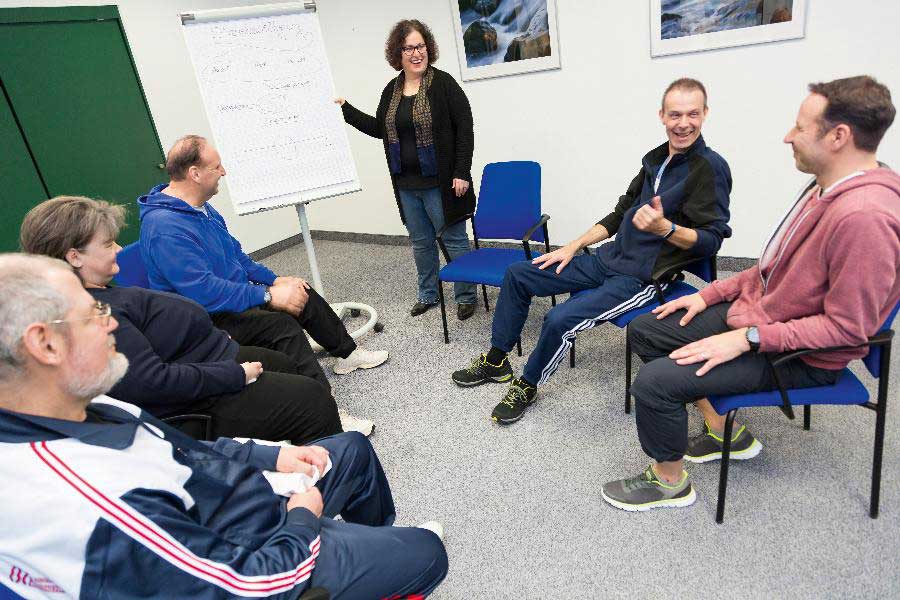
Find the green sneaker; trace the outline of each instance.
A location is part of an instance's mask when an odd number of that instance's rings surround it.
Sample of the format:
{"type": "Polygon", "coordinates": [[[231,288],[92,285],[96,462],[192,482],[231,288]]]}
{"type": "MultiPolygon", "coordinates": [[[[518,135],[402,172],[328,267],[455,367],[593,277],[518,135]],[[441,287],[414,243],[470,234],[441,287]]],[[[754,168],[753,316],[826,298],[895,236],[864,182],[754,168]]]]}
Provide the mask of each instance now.
{"type": "Polygon", "coordinates": [[[474,359],[468,368],[456,371],[451,376],[452,380],[459,386],[467,387],[476,386],[488,382],[492,382],[503,383],[511,380],[513,376],[512,369],[509,362],[508,357],[504,357],[500,365],[494,365],[486,361],[486,354],[481,354],[478,358],[474,359]]]}
{"type": "Polygon", "coordinates": [[[521,378],[516,378],[509,386],[504,397],[494,409],[491,416],[492,420],[499,424],[506,425],[517,421],[521,418],[528,406],[534,403],[538,389],[521,378]]]}
{"type": "MultiPolygon", "coordinates": [[[[722,456],[723,438],[712,432],[708,424],[704,420],[704,432],[689,439],[688,446],[684,456],[685,460],[694,463],[702,463],[715,460],[721,460],[722,456]]],[[[762,449],[762,445],[749,431],[743,424],[732,437],[730,460],[746,460],[757,456],[762,449]]]]}
{"type": "Polygon", "coordinates": [[[688,473],[683,471],[681,479],[678,484],[668,484],[660,480],[653,470],[651,465],[644,472],[634,477],[615,481],[604,484],[601,489],[601,497],[610,504],[618,508],[628,511],[647,511],[655,508],[672,507],[685,507],[693,504],[696,499],[696,494],[689,480],[688,473]]]}

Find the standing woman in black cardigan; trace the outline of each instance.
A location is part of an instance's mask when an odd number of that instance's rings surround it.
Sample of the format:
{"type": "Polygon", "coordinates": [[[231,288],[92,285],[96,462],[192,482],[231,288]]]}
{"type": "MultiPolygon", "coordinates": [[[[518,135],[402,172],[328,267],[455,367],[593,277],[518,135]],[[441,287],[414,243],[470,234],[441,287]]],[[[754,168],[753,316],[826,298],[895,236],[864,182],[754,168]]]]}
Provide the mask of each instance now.
{"type": "MultiPolygon", "coordinates": [[[[401,74],[389,82],[383,90],[375,117],[366,114],[341,98],[335,100],[341,105],[345,121],[363,133],[382,140],[401,217],[409,233],[418,276],[418,299],[411,309],[413,317],[422,314],[438,302],[438,280],[439,258],[435,235],[444,225],[474,211],[476,202],[470,174],[474,143],[473,120],[468,99],[459,85],[450,75],[430,65],[438,59],[438,48],[429,27],[416,20],[402,20],[392,28],[385,45],[385,56],[389,64],[401,74]]],[[[469,244],[464,221],[449,228],[442,237],[452,258],[469,251],[469,244]]],[[[458,319],[463,320],[473,315],[476,298],[474,284],[454,283],[458,319]]]]}

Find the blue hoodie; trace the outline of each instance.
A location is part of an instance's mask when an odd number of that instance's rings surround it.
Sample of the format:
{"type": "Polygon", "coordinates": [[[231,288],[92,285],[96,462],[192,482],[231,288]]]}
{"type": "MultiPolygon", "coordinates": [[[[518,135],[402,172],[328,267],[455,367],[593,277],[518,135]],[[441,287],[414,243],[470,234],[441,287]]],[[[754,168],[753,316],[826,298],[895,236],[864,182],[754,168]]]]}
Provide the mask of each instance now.
{"type": "Polygon", "coordinates": [[[210,204],[206,202],[207,215],[178,198],[160,192],[168,185],[160,183],[138,199],[141,223],[140,240],[141,254],[152,289],[176,293],[191,299],[202,305],[209,313],[226,312],[241,312],[264,303],[265,286],[272,285],[277,276],[269,269],[255,262],[243,252],[240,243],[228,232],[224,219],[210,204]]]}

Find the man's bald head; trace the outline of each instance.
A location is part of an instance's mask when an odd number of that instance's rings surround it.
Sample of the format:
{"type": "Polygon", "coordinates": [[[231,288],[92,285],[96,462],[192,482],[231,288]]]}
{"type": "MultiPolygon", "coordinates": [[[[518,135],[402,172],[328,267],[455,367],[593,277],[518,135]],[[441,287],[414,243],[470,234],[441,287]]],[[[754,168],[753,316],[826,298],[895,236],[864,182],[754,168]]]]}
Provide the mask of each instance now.
{"type": "Polygon", "coordinates": [[[188,170],[193,166],[202,164],[201,154],[203,149],[207,144],[207,140],[201,136],[191,134],[179,138],[167,154],[166,169],[169,176],[172,181],[183,181],[187,176],[188,170]]]}

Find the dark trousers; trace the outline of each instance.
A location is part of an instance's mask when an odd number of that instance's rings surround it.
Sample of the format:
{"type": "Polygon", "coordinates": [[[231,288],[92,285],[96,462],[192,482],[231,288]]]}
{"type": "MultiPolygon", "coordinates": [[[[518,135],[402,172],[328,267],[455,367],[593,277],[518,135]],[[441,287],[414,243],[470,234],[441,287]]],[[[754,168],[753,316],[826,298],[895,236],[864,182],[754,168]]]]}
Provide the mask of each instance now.
{"type": "MultiPolygon", "coordinates": [[[[246,437],[276,441],[288,440],[298,446],[320,438],[342,432],[337,406],[327,385],[302,373],[299,365],[284,354],[264,348],[241,346],[235,359],[237,363],[250,362],[261,362],[264,370],[256,382],[246,386],[236,393],[209,397],[198,401],[191,407],[191,412],[213,416],[213,437],[246,437]]],[[[190,436],[200,435],[191,422],[175,425],[190,436]]]]}
{"type": "Polygon", "coordinates": [[[612,271],[598,257],[591,255],[576,255],[560,274],[555,273],[558,264],[542,270],[528,261],[511,264],[507,269],[495,311],[492,328],[492,346],[509,353],[521,334],[533,296],[547,296],[589,290],[551,309],[545,316],[537,346],[530,355],[522,375],[530,384],[543,385],[551,377],[570,349],[577,332],[591,328],[654,299],[653,286],[642,283],[639,279],[612,271]]]}
{"type": "MultiPolygon", "coordinates": [[[[641,315],[629,324],[627,332],[632,349],[646,364],[642,366],[631,388],[636,401],[636,417],[639,440],[645,453],[659,462],[681,460],[688,444],[688,419],[685,404],[713,395],[726,395],[775,390],[777,386],[770,366],[764,354],[748,352],[731,361],[717,366],[701,377],[695,374],[703,363],[681,366],[667,356],[670,352],[695,341],[729,331],[726,319],[730,303],[719,303],[695,316],[687,326],[678,324],[685,311],[678,311],[661,320],[652,314],[641,315]]],[[[841,371],[812,367],[799,359],[777,367],[778,375],[788,389],[832,385],[841,371]]]]}
{"type": "Polygon", "coordinates": [[[346,358],[355,350],[356,344],[347,331],[342,322],[328,304],[314,289],[310,288],[308,302],[298,318],[287,313],[255,307],[239,313],[215,313],[210,316],[217,327],[226,331],[235,341],[244,346],[255,346],[278,351],[285,354],[299,365],[300,373],[317,380],[330,389],[330,385],[306,337],[305,331],[332,356],[346,358]]]}
{"type": "Polygon", "coordinates": [[[333,467],[317,485],[322,493],[324,505],[320,534],[321,540],[320,552],[310,579],[310,587],[321,586],[328,590],[331,598],[340,600],[421,597],[428,595],[447,576],[448,560],[443,544],[433,532],[413,527],[392,527],[395,517],[395,509],[388,483],[377,456],[367,438],[353,431],[314,442],[329,451],[333,467]],[[342,515],[343,521],[334,521],[333,516],[342,515]]]}

